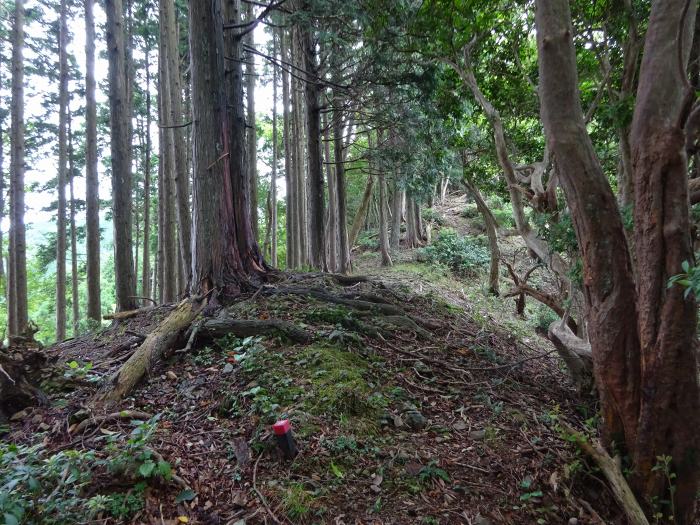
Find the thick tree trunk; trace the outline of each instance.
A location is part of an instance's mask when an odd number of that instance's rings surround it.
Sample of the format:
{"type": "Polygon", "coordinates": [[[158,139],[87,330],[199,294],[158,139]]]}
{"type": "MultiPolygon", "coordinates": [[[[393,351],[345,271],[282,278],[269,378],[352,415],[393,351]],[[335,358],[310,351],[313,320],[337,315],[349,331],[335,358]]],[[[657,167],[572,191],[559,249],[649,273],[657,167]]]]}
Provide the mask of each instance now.
{"type": "Polygon", "coordinates": [[[26,230],[24,219],[25,128],[24,119],[24,69],[23,58],[24,36],[24,0],[16,0],[15,5],[13,30],[11,124],[11,186],[10,193],[11,209],[10,252],[9,256],[11,268],[10,279],[10,324],[9,336],[16,336],[24,333],[28,323],[26,252],[26,230]]]}
{"type": "Polygon", "coordinates": [[[123,13],[121,0],[105,0],[105,9],[107,16],[106,33],[109,64],[109,91],[110,111],[113,214],[115,255],[115,292],[118,309],[131,309],[136,306],[135,295],[135,282],[132,239],[132,182],[129,128],[129,112],[126,79],[127,75],[125,59],[123,13]]]}
{"type": "Polygon", "coordinates": [[[235,35],[229,53],[233,52],[228,79],[225,75],[223,23],[220,0],[210,0],[208,7],[191,5],[189,11],[192,86],[194,183],[193,192],[193,275],[191,293],[205,294],[216,288],[226,295],[236,295],[251,281],[258,281],[267,268],[263,260],[253,234],[250,215],[248,179],[245,167],[245,125],[240,57],[240,37],[235,35]]]}
{"type": "Polygon", "coordinates": [[[99,187],[97,165],[98,161],[97,152],[97,126],[95,93],[96,89],[95,72],[95,31],[93,9],[95,0],[85,0],[85,17],[86,39],[85,47],[86,61],[86,78],[85,82],[86,104],[86,208],[87,296],[87,317],[97,322],[101,322],[100,250],[99,203],[99,187]]]}
{"type": "Polygon", "coordinates": [[[695,301],[683,299],[683,289],[666,287],[669,276],[682,272],[681,263],[693,258],[689,237],[687,171],[682,124],[684,86],[677,69],[686,62],[696,5],[680,0],[654,2],[648,30],[632,129],[632,159],[634,168],[635,214],[634,238],[638,279],[635,290],[625,236],[614,197],[587,135],[580,105],[569,5],[565,0],[539,0],[537,13],[538,43],[540,54],[542,116],[551,149],[556,157],[560,180],[567,196],[584,261],[584,285],[595,374],[600,393],[607,443],[625,444],[633,463],[633,487],[649,510],[654,499],[674,498],[675,517],[664,507],[664,517],[683,524],[693,523],[696,493],[700,474],[697,429],[700,425],[695,301]],[[653,470],[661,457],[671,457],[670,472],[653,470]],[[675,476],[672,494],[665,475],[671,473],[675,476]],[[676,45],[679,28],[683,28],[683,48],[676,45]]]}
{"type": "Polygon", "coordinates": [[[634,243],[637,278],[638,323],[641,348],[641,403],[634,455],[634,487],[650,503],[652,498],[675,497],[675,524],[694,524],[693,518],[700,479],[700,393],[698,382],[697,304],[693,298],[684,298],[684,290],[678,286],[667,288],[668,278],[682,272],[683,261],[693,262],[694,257],[690,235],[688,196],[688,168],[683,127],[688,109],[685,105],[696,96],[685,75],[681,78],[679,69],[685,72],[692,43],[697,3],[683,0],[655,1],[647,30],[631,133],[635,199],[634,243]],[[661,456],[672,456],[671,470],[676,474],[675,493],[668,494],[668,484],[663,472],[651,472],[661,456]]]}
{"type": "Polygon", "coordinates": [[[66,278],[67,274],[66,269],[67,236],[66,219],[67,146],[68,94],[68,64],[66,47],[68,42],[67,19],[67,7],[66,0],[61,0],[60,6],[58,48],[59,52],[59,120],[58,143],[59,154],[58,165],[57,190],[58,197],[57,220],[56,265],[56,341],[63,341],[66,336],[66,278]]]}
{"type": "MultiPolygon", "coordinates": [[[[255,54],[251,53],[247,53],[246,68],[246,89],[247,111],[247,136],[246,141],[248,165],[250,196],[250,213],[255,239],[258,240],[259,233],[258,204],[257,147],[257,137],[255,107],[255,86],[256,82],[255,61],[255,54]]],[[[246,3],[246,20],[251,21],[255,19],[254,7],[252,3],[246,3]]],[[[246,44],[252,48],[255,46],[253,30],[246,35],[246,44]]]]}
{"type": "Polygon", "coordinates": [[[311,28],[306,28],[299,33],[303,49],[303,62],[305,70],[310,77],[304,84],[304,89],[306,108],[308,171],[308,202],[309,238],[308,254],[310,267],[323,270],[327,269],[325,257],[324,230],[324,186],[322,164],[320,102],[320,95],[321,87],[314,79],[318,69],[316,53],[316,46],[311,28]]]}

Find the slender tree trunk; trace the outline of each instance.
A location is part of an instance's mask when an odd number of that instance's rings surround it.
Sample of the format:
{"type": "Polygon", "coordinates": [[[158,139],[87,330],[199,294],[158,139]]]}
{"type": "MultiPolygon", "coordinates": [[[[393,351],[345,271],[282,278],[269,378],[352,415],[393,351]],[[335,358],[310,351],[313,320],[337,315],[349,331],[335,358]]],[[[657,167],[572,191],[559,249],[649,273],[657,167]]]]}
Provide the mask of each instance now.
{"type": "Polygon", "coordinates": [[[11,125],[11,229],[10,256],[11,272],[10,336],[23,334],[28,323],[26,256],[26,230],[24,220],[25,129],[24,118],[24,69],[23,58],[24,36],[24,0],[16,0],[15,5],[13,31],[11,125]]]}
{"type": "MultiPolygon", "coordinates": [[[[286,233],[286,262],[287,268],[296,268],[295,247],[295,218],[294,214],[295,204],[295,189],[294,178],[292,174],[293,168],[293,161],[291,129],[291,121],[289,112],[290,98],[289,74],[286,68],[282,68],[282,88],[283,92],[282,96],[283,106],[283,140],[285,169],[286,201],[286,215],[285,219],[286,233]]],[[[284,28],[279,28],[280,46],[280,57],[283,62],[289,62],[288,43],[288,37],[284,28]]]]}
{"type": "Polygon", "coordinates": [[[190,5],[190,47],[192,88],[194,185],[193,190],[193,267],[192,294],[202,294],[218,288],[224,295],[237,295],[250,281],[259,281],[266,268],[253,234],[250,215],[248,179],[245,167],[245,125],[240,57],[240,37],[235,35],[229,52],[233,52],[230,76],[225,77],[225,52],[221,6],[220,0],[210,0],[208,7],[190,5]]]}
{"type": "Polygon", "coordinates": [[[336,189],[337,201],[338,247],[339,251],[338,266],[338,272],[343,274],[347,273],[351,270],[350,249],[352,245],[349,241],[347,227],[347,206],[345,176],[343,129],[342,110],[342,100],[334,92],[333,131],[336,189]]]}
{"type": "Polygon", "coordinates": [[[68,111],[68,155],[69,173],[70,199],[70,220],[71,242],[71,285],[72,325],[73,337],[77,337],[79,333],[80,310],[79,287],[79,277],[77,243],[76,206],[74,187],[74,181],[75,173],[74,161],[73,138],[71,126],[70,107],[69,102],[68,111]]]}
{"type": "Polygon", "coordinates": [[[143,233],[144,238],[142,260],[142,275],[141,294],[145,297],[151,296],[150,273],[150,256],[151,234],[150,215],[151,195],[151,139],[150,135],[151,123],[151,105],[150,86],[151,82],[150,71],[150,49],[147,48],[145,54],[146,90],[145,94],[146,104],[145,141],[144,164],[144,185],[143,208],[143,220],[144,224],[143,233]]]}
{"type": "Polygon", "coordinates": [[[378,176],[379,182],[379,226],[380,248],[382,260],[382,266],[391,266],[392,262],[389,250],[388,228],[387,213],[387,195],[385,177],[383,172],[380,172],[378,176]]]}
{"type": "Polygon", "coordinates": [[[86,199],[86,212],[87,290],[87,317],[101,323],[100,248],[99,203],[99,186],[97,166],[98,162],[97,149],[97,126],[95,93],[96,89],[95,72],[95,31],[93,9],[95,0],[85,0],[85,16],[86,38],[85,50],[86,56],[86,199]]]}
{"type": "MultiPolygon", "coordinates": [[[[162,125],[160,129],[160,156],[159,171],[162,187],[162,227],[161,231],[162,251],[163,256],[161,269],[162,277],[162,302],[171,303],[175,301],[178,295],[177,278],[179,262],[177,255],[176,203],[176,193],[174,157],[175,151],[173,129],[162,125]]],[[[167,116],[171,114],[170,84],[167,72],[167,28],[161,23],[161,38],[159,64],[160,75],[158,84],[160,89],[159,105],[160,123],[168,120],[167,116]]],[[[166,17],[163,11],[165,1],[161,5],[161,21],[166,17]]]]}
{"type": "Polygon", "coordinates": [[[462,152],[463,179],[467,189],[474,199],[478,210],[484,220],[487,236],[489,240],[490,258],[489,287],[489,292],[497,296],[499,295],[499,271],[500,251],[498,243],[497,232],[498,226],[496,220],[482,196],[480,191],[471,179],[467,172],[467,163],[466,152],[462,152]]]}
{"type": "Polygon", "coordinates": [[[66,0],[61,0],[60,7],[58,47],[59,53],[59,126],[58,141],[59,155],[57,185],[58,202],[57,217],[56,272],[56,341],[63,341],[66,336],[66,254],[67,250],[66,233],[66,193],[67,171],[67,133],[68,107],[68,66],[66,45],[68,37],[67,30],[67,9],[66,0]]]}
{"type": "MultiPolygon", "coordinates": [[[[295,149],[294,161],[295,189],[295,214],[296,232],[295,237],[296,245],[295,252],[297,256],[297,267],[306,265],[309,260],[307,241],[308,224],[307,207],[307,190],[305,176],[306,170],[304,145],[305,141],[305,136],[303,112],[303,99],[302,94],[304,87],[300,80],[292,79],[291,83],[292,87],[293,123],[294,136],[293,145],[295,149]]],[[[302,50],[299,40],[299,31],[297,27],[292,27],[291,49],[292,62],[298,70],[303,69],[302,50]]]]}
{"type": "MultiPolygon", "coordinates": [[[[271,266],[275,268],[278,266],[277,243],[277,227],[278,223],[277,210],[277,177],[278,153],[277,110],[277,66],[273,64],[273,99],[272,118],[273,148],[271,178],[271,190],[270,219],[271,238],[270,259],[271,266]]],[[[272,36],[273,40],[273,56],[277,59],[277,32],[273,32],[272,36]]]]}
{"type": "Polygon", "coordinates": [[[399,185],[397,169],[394,170],[393,184],[392,207],[392,220],[390,240],[390,248],[395,252],[399,250],[400,246],[400,233],[401,226],[403,193],[399,185]]]}
{"type": "Polygon", "coordinates": [[[359,233],[367,217],[373,189],[374,185],[374,178],[372,175],[368,175],[366,184],[363,196],[361,200],[360,205],[354,218],[350,232],[349,239],[349,247],[352,248],[355,244],[359,235],[359,233]]]}
{"type": "Polygon", "coordinates": [[[118,310],[128,310],[136,307],[132,233],[132,180],[130,154],[128,93],[127,95],[122,0],[105,0],[105,8],[107,16],[106,32],[109,64],[109,95],[110,105],[113,212],[115,255],[115,291],[118,310]]]}
{"type": "Polygon", "coordinates": [[[328,222],[327,226],[328,264],[328,270],[334,273],[338,268],[338,221],[337,198],[337,183],[334,174],[334,167],[331,160],[330,146],[331,142],[330,133],[330,127],[327,122],[326,113],[324,113],[323,122],[323,127],[324,131],[323,135],[326,167],[328,182],[328,222]]]}
{"type": "Polygon", "coordinates": [[[190,276],[191,266],[191,227],[190,204],[190,188],[187,165],[185,130],[182,126],[184,114],[182,99],[182,86],[180,68],[179,39],[179,31],[174,0],[161,0],[161,24],[165,26],[161,30],[161,34],[165,39],[165,45],[168,105],[164,115],[168,115],[166,119],[161,118],[161,123],[166,123],[171,126],[178,126],[170,130],[170,145],[172,149],[172,175],[174,182],[174,199],[175,213],[177,224],[177,248],[180,254],[177,271],[185,273],[183,281],[177,290],[177,294],[182,294],[185,290],[190,276]]]}
{"type": "MultiPolygon", "coordinates": [[[[247,53],[246,72],[247,120],[247,152],[249,176],[251,216],[254,235],[257,241],[259,235],[258,202],[257,152],[257,137],[255,107],[255,86],[256,82],[255,57],[254,53],[247,53]]],[[[255,16],[253,3],[246,3],[246,19],[251,22],[255,16]]],[[[253,30],[246,35],[246,44],[252,48],[255,46],[253,30]]]]}

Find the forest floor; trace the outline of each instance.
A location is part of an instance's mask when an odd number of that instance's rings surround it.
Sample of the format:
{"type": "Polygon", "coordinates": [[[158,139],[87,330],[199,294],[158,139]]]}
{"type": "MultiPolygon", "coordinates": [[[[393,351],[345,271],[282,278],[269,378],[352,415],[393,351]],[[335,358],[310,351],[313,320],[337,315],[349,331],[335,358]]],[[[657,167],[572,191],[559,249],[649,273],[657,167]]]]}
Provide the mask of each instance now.
{"type": "MultiPolygon", "coordinates": [[[[416,251],[404,250],[392,268],[379,269],[377,253],[359,254],[355,270],[371,279],[346,286],[320,274],[289,274],[295,285],[332,293],[335,298],[367,300],[377,307],[363,308],[306,295],[266,292],[243,298],[228,309],[236,319],[284,319],[313,334],[311,344],[297,344],[278,336],[218,339],[167,359],[105,419],[100,412],[86,412],[100,381],[116,371],[135,349],[142,335],[153,329],[172,307],[159,307],[95,333],[48,348],[58,372],[44,378],[43,388],[49,393],[50,406],[26,410],[14,417],[4,441],[27,445],[41,443],[43,458],[74,449],[82,460],[65,471],[89,471],[79,497],[105,496],[95,504],[94,523],[215,524],[293,523],[452,524],[597,524],[622,522],[608,489],[557,423],[562,419],[582,429],[595,409],[578,395],[552,347],[536,333],[534,323],[514,316],[512,302],[486,296],[479,285],[416,260],[416,251]],[[280,457],[270,425],[279,418],[290,418],[299,453],[291,462],[280,457]]],[[[436,209],[447,224],[464,233],[472,227],[460,214],[460,200],[436,209]]]]}

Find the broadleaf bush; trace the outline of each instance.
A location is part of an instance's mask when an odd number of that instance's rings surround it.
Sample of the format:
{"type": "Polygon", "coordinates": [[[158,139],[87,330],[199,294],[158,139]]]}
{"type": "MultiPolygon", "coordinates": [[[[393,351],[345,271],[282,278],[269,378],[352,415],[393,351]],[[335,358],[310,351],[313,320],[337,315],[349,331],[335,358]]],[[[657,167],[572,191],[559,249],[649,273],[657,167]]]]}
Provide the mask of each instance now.
{"type": "Polygon", "coordinates": [[[441,230],[437,238],[432,244],[421,250],[421,257],[426,261],[445,265],[458,274],[470,275],[488,264],[490,260],[489,250],[471,237],[463,236],[451,229],[446,228],[441,230]]]}

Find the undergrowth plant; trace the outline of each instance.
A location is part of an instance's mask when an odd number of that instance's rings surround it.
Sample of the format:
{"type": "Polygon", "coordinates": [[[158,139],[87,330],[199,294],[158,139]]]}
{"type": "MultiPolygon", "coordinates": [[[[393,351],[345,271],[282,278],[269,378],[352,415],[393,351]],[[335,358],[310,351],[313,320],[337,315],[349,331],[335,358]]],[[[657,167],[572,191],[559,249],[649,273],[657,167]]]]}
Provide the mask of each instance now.
{"type": "Polygon", "coordinates": [[[444,264],[457,273],[464,275],[471,275],[477,270],[487,265],[490,260],[488,249],[474,241],[474,239],[460,235],[452,229],[445,228],[441,230],[436,240],[429,246],[421,250],[421,255],[430,262],[444,264]]]}
{"type": "Polygon", "coordinates": [[[0,443],[0,515],[5,525],[32,524],[50,524],[85,523],[107,515],[123,522],[144,507],[144,492],[148,481],[154,478],[170,479],[172,475],[171,468],[167,462],[155,459],[147,445],[156,429],[157,417],[145,422],[137,422],[137,426],[126,439],[119,434],[108,435],[108,445],[101,451],[89,451],[67,450],[51,453],[41,444],[31,446],[0,443]],[[119,475],[119,479],[134,483],[125,493],[94,493],[95,481],[99,474],[108,472],[119,475]]]}

